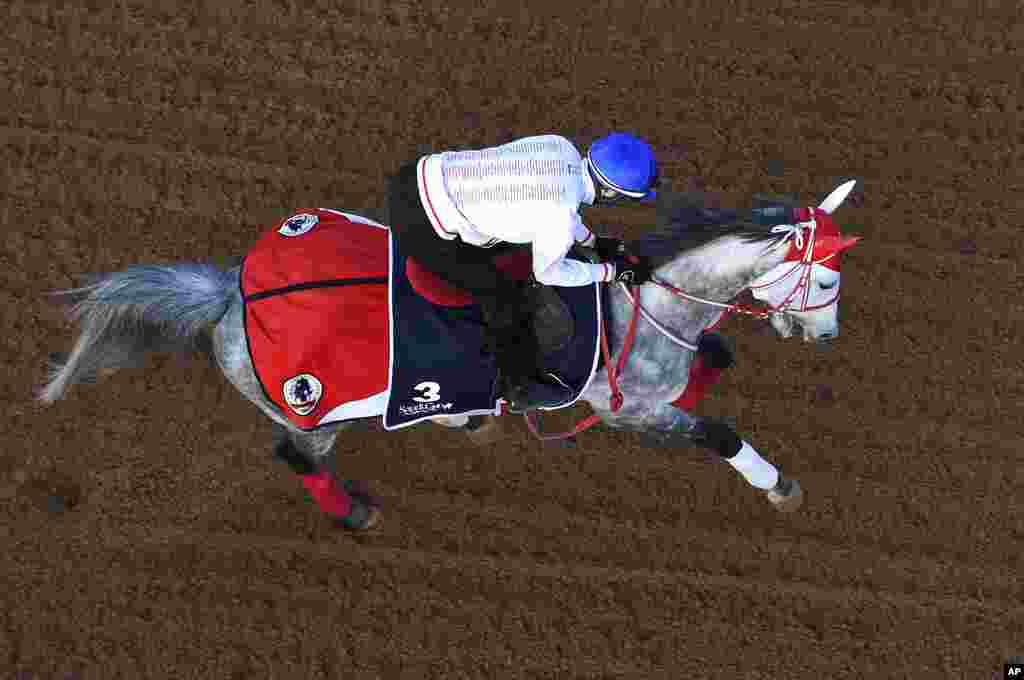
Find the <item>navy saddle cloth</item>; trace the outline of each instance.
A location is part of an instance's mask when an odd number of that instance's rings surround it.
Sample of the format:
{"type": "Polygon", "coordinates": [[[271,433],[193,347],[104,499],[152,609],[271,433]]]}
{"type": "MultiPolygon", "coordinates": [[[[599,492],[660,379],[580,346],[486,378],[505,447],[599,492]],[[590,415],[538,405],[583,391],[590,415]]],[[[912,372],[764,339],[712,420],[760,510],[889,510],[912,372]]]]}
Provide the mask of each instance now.
{"type": "MultiPolygon", "coordinates": [[[[391,349],[390,389],[384,420],[384,429],[391,430],[409,426],[426,419],[441,416],[500,414],[500,395],[496,393],[498,372],[495,356],[484,349],[484,323],[480,307],[466,298],[458,305],[435,303],[417,291],[410,279],[410,262],[392,232],[390,285],[391,349]]],[[[550,287],[572,318],[572,335],[551,353],[543,355],[540,364],[547,370],[555,373],[573,389],[572,399],[546,410],[555,410],[572,405],[589,384],[598,366],[602,297],[600,283],[577,287],[550,287]]],[[[417,284],[423,286],[422,276],[416,276],[417,284]]]]}

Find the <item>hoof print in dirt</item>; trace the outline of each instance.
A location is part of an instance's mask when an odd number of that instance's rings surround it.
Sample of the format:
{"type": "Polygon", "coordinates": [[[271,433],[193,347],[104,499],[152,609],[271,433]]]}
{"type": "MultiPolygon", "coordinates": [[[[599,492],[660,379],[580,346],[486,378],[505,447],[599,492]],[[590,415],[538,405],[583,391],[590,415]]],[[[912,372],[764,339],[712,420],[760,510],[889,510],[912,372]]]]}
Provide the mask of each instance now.
{"type": "Polygon", "coordinates": [[[57,495],[51,495],[48,499],[48,511],[52,514],[61,514],[69,508],[66,500],[64,497],[57,495]]]}
{"type": "Polygon", "coordinates": [[[767,498],[779,512],[786,513],[790,513],[796,510],[802,505],[803,499],[803,495],[802,488],[796,480],[783,478],[780,477],[779,481],[774,488],[766,492],[767,498]]]}
{"type": "Polygon", "coordinates": [[[51,472],[42,477],[36,478],[25,483],[19,491],[31,500],[36,507],[50,514],[59,515],[74,509],[80,504],[83,495],[81,487],[72,479],[55,472],[51,472]]]}
{"type": "Polygon", "coordinates": [[[573,436],[560,439],[555,439],[543,442],[543,446],[550,446],[558,448],[576,448],[578,445],[577,437],[573,436]]]}

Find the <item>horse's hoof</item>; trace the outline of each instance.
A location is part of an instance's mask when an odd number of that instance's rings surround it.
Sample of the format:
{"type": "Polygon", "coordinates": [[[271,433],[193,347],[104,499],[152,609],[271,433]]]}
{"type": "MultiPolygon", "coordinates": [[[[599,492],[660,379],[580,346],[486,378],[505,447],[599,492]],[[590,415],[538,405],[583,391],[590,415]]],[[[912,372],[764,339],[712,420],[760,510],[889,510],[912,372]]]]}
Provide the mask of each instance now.
{"type": "Polygon", "coordinates": [[[356,509],[346,518],[336,520],[336,525],[347,531],[358,532],[368,531],[379,525],[381,518],[381,512],[380,508],[371,506],[363,506],[362,508],[356,509]]]}
{"type": "Polygon", "coordinates": [[[367,531],[379,525],[382,515],[380,499],[369,492],[366,483],[360,480],[347,480],[342,483],[343,488],[352,498],[352,509],[347,517],[337,520],[339,525],[348,530],[357,531],[367,531]]]}
{"type": "Polygon", "coordinates": [[[802,505],[803,499],[803,492],[798,482],[794,479],[788,479],[780,477],[779,481],[773,489],[767,491],[766,495],[768,499],[775,507],[779,511],[785,513],[790,513],[795,511],[802,505]]]}
{"type": "Polygon", "coordinates": [[[464,414],[456,416],[443,416],[432,418],[429,420],[437,425],[449,428],[455,428],[457,429],[466,427],[470,421],[470,417],[464,414]]]}
{"type": "Polygon", "coordinates": [[[353,506],[349,515],[345,518],[335,519],[337,526],[349,531],[362,532],[371,530],[380,524],[382,514],[381,507],[374,505],[370,505],[363,501],[357,498],[353,498],[353,506]]]}
{"type": "Polygon", "coordinates": [[[489,415],[479,418],[471,416],[469,424],[464,429],[467,436],[474,445],[480,447],[492,444],[498,442],[506,436],[504,428],[498,417],[489,415]]]}
{"type": "Polygon", "coordinates": [[[368,514],[365,520],[358,526],[351,526],[345,527],[351,530],[362,531],[368,531],[377,527],[380,523],[382,515],[380,508],[372,506],[368,508],[368,514]]]}

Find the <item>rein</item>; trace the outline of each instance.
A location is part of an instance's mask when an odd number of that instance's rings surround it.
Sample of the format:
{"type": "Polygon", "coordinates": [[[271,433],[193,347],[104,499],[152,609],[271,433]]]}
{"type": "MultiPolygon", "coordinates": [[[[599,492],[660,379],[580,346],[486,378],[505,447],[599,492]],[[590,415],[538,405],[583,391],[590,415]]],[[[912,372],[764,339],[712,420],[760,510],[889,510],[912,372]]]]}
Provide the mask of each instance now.
{"type": "MultiPolygon", "coordinates": [[[[793,239],[798,249],[804,249],[804,229],[809,232],[807,246],[803,256],[789,271],[773,281],[756,286],[749,286],[750,289],[765,289],[779,284],[799,269],[800,275],[796,285],[779,306],[775,307],[769,304],[766,311],[741,304],[716,302],[691,295],[664,281],[652,277],[651,282],[678,297],[698,303],[723,309],[723,315],[738,313],[762,319],[788,311],[791,303],[800,289],[804,289],[799,312],[829,306],[838,299],[839,293],[825,304],[807,307],[810,288],[809,283],[812,266],[833,258],[834,252],[818,261],[812,260],[816,231],[816,224],[813,218],[808,222],[802,222],[795,225],[778,225],[772,228],[772,233],[786,233],[781,241],[771,248],[777,248],[793,239]]],[[[633,306],[633,312],[622,352],[616,366],[612,363],[607,338],[607,324],[602,321],[601,334],[601,349],[604,359],[611,391],[610,406],[612,414],[618,412],[624,403],[624,398],[618,385],[618,381],[635,340],[638,319],[641,315],[661,334],[675,344],[695,353],[698,346],[674,335],[641,306],[637,285],[632,293],[624,282],[619,285],[633,306]]],[[[524,418],[532,434],[541,441],[548,441],[569,439],[600,422],[600,416],[593,414],[582,420],[571,430],[557,434],[545,435],[541,433],[536,409],[524,413],[524,418]]]]}
{"type": "MultiPolygon", "coordinates": [[[[621,373],[634,343],[637,329],[637,322],[642,308],[639,303],[639,295],[630,296],[627,286],[622,282],[621,286],[633,302],[633,311],[623,349],[618,361],[617,365],[613,364],[607,338],[607,323],[602,320],[601,329],[601,350],[604,360],[611,392],[610,405],[613,413],[618,412],[624,403],[624,398],[618,386],[618,377],[621,373]]],[[[593,414],[580,421],[572,430],[552,435],[544,435],[540,432],[537,413],[536,409],[524,413],[524,418],[531,432],[542,441],[547,441],[567,439],[572,437],[600,422],[600,416],[593,414]]]]}

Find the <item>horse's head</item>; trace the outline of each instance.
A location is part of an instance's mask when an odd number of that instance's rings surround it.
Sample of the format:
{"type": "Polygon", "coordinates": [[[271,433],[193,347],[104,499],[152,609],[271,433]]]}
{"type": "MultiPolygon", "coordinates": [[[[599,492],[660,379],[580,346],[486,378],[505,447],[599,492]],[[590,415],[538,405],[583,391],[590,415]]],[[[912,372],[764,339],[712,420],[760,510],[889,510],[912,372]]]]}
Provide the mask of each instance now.
{"type": "Polygon", "coordinates": [[[782,337],[790,337],[796,325],[801,327],[805,341],[827,342],[839,335],[838,307],[841,273],[841,253],[859,241],[860,237],[843,236],[830,217],[854,187],[856,181],[849,181],[838,187],[816,208],[804,208],[799,211],[799,221],[795,226],[783,225],[775,229],[788,234],[783,243],[788,243],[785,259],[755,279],[749,286],[752,295],[772,309],[771,324],[782,337]]]}

